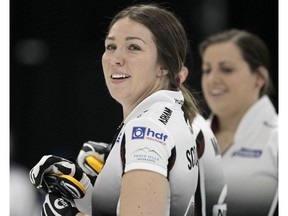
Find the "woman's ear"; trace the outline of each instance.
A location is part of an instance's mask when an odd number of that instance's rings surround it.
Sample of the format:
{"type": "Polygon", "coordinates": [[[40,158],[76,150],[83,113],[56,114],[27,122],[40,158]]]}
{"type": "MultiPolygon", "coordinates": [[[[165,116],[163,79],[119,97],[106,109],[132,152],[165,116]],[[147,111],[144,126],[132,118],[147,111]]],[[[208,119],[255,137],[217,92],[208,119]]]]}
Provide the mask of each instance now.
{"type": "Polygon", "coordinates": [[[161,67],[159,72],[156,74],[160,77],[168,74],[168,70],[164,69],[166,68],[161,67]]]}
{"type": "Polygon", "coordinates": [[[260,89],[264,86],[268,79],[268,72],[267,68],[266,68],[263,66],[259,66],[257,70],[258,72],[258,76],[256,85],[259,87],[260,87],[260,89]]]}
{"type": "Polygon", "coordinates": [[[181,71],[179,72],[178,76],[180,80],[180,84],[183,84],[187,78],[187,77],[189,73],[188,68],[184,66],[183,66],[181,71]]]}

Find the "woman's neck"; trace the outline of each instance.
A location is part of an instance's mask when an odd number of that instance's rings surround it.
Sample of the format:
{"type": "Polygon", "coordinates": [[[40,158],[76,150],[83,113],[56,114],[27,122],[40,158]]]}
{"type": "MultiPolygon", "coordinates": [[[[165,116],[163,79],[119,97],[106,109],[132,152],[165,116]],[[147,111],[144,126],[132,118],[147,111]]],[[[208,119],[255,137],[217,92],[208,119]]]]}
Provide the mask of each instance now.
{"type": "Polygon", "coordinates": [[[250,108],[258,99],[257,97],[253,97],[250,101],[250,102],[247,103],[233,112],[227,112],[219,114],[214,114],[217,116],[218,122],[218,129],[215,133],[215,135],[219,144],[221,151],[221,153],[225,152],[233,143],[234,142],[234,138],[240,123],[245,114],[250,108]]]}
{"type": "Polygon", "coordinates": [[[244,114],[245,113],[232,113],[234,114],[230,115],[217,116],[219,125],[219,129],[215,133],[216,138],[220,147],[221,153],[223,154],[233,143],[235,135],[236,132],[240,122],[244,114]]]}

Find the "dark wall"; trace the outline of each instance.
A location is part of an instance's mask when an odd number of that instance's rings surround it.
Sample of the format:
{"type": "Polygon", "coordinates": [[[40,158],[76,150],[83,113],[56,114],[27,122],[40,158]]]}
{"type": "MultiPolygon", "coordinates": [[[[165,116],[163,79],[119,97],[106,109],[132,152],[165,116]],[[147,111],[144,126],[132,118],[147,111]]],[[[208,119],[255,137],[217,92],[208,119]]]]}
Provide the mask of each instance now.
{"type": "MultiPolygon", "coordinates": [[[[12,159],[30,168],[45,154],[55,154],[66,157],[76,157],[84,141],[91,140],[110,142],[114,134],[115,128],[122,122],[122,113],[120,105],[111,99],[105,85],[102,73],[101,62],[101,57],[103,50],[103,38],[110,19],[119,9],[131,3],[141,1],[68,1],[58,0],[40,1],[10,0],[10,121],[13,149],[12,159]]],[[[200,92],[199,96],[201,100],[200,75],[200,62],[197,50],[198,43],[208,34],[227,28],[242,28],[258,34],[267,44],[271,52],[273,64],[271,74],[277,93],[278,85],[278,1],[248,0],[233,1],[225,0],[198,0],[180,1],[176,0],[162,3],[176,12],[182,20],[189,36],[193,61],[189,82],[195,92],[200,92]]],[[[273,99],[278,110],[278,94],[275,94],[273,99]]]]}

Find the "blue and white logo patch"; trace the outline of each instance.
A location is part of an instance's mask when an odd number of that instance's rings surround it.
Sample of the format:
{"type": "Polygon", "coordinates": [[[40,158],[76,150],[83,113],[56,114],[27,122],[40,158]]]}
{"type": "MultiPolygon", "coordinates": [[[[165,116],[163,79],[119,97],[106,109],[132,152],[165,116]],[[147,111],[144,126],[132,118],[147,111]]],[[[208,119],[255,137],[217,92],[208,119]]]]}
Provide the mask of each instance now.
{"type": "Polygon", "coordinates": [[[132,134],[132,139],[144,139],[146,130],[146,127],[133,127],[132,134]]]}
{"type": "Polygon", "coordinates": [[[256,149],[240,148],[242,149],[233,152],[232,155],[234,157],[250,158],[259,158],[262,154],[262,150],[256,149]]]}
{"type": "Polygon", "coordinates": [[[140,127],[133,127],[132,132],[132,140],[135,139],[146,139],[158,142],[165,145],[168,138],[168,135],[164,133],[161,133],[151,129],[151,128],[142,127],[138,126],[140,127]]]}

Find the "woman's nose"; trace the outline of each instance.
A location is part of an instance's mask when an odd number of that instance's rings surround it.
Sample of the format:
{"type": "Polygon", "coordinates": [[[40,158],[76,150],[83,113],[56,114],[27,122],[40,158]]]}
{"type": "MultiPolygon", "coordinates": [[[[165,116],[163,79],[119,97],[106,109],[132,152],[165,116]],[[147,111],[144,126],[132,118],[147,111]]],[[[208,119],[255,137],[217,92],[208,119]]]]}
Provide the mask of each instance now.
{"type": "Polygon", "coordinates": [[[112,64],[114,66],[121,66],[123,65],[125,61],[124,62],[124,57],[122,53],[121,55],[121,52],[116,50],[112,55],[110,58],[110,64],[112,64]]]}
{"type": "Polygon", "coordinates": [[[212,71],[211,69],[211,71],[208,75],[207,79],[209,83],[216,83],[220,82],[220,78],[219,73],[216,72],[218,71],[212,71]]]}

